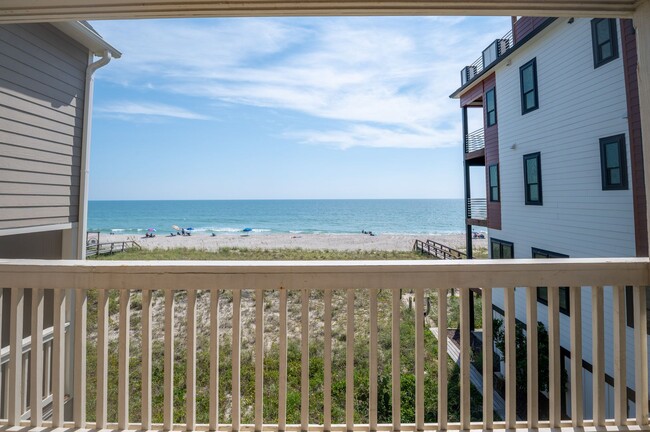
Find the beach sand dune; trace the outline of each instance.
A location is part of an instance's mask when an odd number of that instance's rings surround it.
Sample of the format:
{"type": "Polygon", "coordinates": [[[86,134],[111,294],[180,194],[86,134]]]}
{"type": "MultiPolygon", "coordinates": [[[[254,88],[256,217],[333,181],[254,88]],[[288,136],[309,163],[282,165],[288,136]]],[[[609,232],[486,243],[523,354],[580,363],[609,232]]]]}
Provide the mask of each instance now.
{"type": "MultiPolygon", "coordinates": [[[[101,242],[108,242],[128,240],[134,240],[144,248],[149,249],[157,249],[190,248],[195,249],[213,251],[223,247],[258,249],[298,248],[312,250],[370,250],[393,251],[406,251],[411,250],[416,239],[424,240],[430,239],[454,248],[465,250],[465,234],[426,235],[380,234],[373,236],[362,234],[259,234],[253,233],[249,235],[238,234],[213,236],[197,234],[190,236],[182,236],[158,235],[152,239],[139,235],[117,235],[101,234],[101,242]]],[[[483,239],[474,240],[474,247],[487,248],[487,240],[483,239]]]]}

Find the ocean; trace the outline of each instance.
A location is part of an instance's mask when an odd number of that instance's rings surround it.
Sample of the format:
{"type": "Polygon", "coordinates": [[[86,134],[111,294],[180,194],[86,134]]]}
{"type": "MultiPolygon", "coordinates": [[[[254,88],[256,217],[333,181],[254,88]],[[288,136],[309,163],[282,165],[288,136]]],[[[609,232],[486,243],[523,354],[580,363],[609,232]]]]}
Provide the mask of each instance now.
{"type": "Polygon", "coordinates": [[[251,228],[254,233],[262,234],[285,233],[327,233],[338,234],[359,233],[364,230],[379,234],[449,234],[464,232],[464,208],[462,199],[383,199],[379,200],[189,200],[167,201],[89,201],[88,223],[89,231],[99,231],[103,233],[138,234],[153,228],[160,234],[166,234],[173,231],[172,224],[184,228],[193,228],[195,234],[231,234],[240,232],[245,228],[251,228]]]}

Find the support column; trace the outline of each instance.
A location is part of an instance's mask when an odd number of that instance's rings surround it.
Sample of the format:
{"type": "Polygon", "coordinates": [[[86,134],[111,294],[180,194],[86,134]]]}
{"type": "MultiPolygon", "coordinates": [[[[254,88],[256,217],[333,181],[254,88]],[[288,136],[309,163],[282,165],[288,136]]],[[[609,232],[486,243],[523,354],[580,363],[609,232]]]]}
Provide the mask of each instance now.
{"type": "MultiPolygon", "coordinates": [[[[467,204],[471,196],[470,179],[470,175],[469,166],[465,157],[468,132],[468,124],[467,107],[462,107],[462,129],[463,131],[462,142],[464,177],[464,187],[465,195],[463,206],[464,204],[466,219],[470,216],[467,211],[467,204]]],[[[473,248],[472,239],[472,225],[466,225],[466,251],[468,260],[473,258],[472,250],[473,248]]]]}
{"type": "MultiPolygon", "coordinates": [[[[646,168],[644,174],[645,182],[646,200],[650,189],[650,169],[646,169],[650,166],[650,0],[646,0],[639,4],[633,16],[633,20],[636,34],[638,61],[638,75],[639,99],[642,135],[644,164],[646,168]]],[[[646,207],[646,221],[648,228],[648,233],[650,237],[650,206],[646,207]]]]}

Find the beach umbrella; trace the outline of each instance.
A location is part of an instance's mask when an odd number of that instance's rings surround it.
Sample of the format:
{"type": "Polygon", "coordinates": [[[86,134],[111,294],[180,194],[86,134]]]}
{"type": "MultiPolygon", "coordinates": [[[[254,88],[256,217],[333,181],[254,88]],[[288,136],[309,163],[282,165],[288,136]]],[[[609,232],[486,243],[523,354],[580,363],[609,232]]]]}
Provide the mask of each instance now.
{"type": "Polygon", "coordinates": [[[150,232],[154,232],[157,230],[153,228],[148,228],[147,232],[148,231],[150,232]]]}
{"type": "Polygon", "coordinates": [[[192,231],[195,229],[191,227],[189,227],[184,230],[188,231],[192,231]]]}
{"type": "Polygon", "coordinates": [[[182,229],[177,225],[172,225],[172,229],[177,230],[175,231],[179,231],[182,229]]]}
{"type": "Polygon", "coordinates": [[[241,231],[246,232],[251,232],[252,230],[252,228],[247,228],[249,227],[245,228],[241,231]]]}

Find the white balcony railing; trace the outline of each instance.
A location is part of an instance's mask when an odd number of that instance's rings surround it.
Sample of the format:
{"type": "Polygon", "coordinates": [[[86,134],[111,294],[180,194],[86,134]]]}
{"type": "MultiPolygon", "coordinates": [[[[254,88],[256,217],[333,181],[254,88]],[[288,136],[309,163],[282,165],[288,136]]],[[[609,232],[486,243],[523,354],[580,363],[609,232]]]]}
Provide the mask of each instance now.
{"type": "Polygon", "coordinates": [[[2,316],[2,326],[9,326],[10,343],[7,384],[8,418],[0,420],[0,425],[158,430],[395,431],[494,429],[501,428],[581,427],[648,424],[648,372],[645,286],[650,285],[648,258],[631,259],[580,259],[477,261],[281,262],[136,262],[0,261],[0,282],[11,291],[10,316],[2,316]],[[425,367],[425,331],[425,295],[437,298],[438,314],[432,325],[447,330],[449,291],[459,292],[460,372],[460,422],[449,422],[448,398],[447,337],[438,341],[437,398],[437,421],[425,423],[425,367]],[[593,419],[584,419],[582,373],[571,373],[571,421],[561,420],[561,394],[559,286],[570,286],[570,330],[571,344],[571,370],[582,370],[582,333],[588,330],[593,337],[593,419]],[[517,421],[516,358],[523,355],[527,360],[527,407],[539,406],[537,305],[536,286],[548,286],[549,419],[540,420],[537,409],[530,409],[525,421],[517,421]],[[43,351],[36,352],[28,370],[22,370],[22,323],[26,309],[31,307],[32,339],[42,346],[43,291],[53,290],[52,390],[53,412],[51,420],[42,420],[43,351]],[[414,423],[406,424],[401,417],[401,354],[400,328],[404,323],[401,290],[413,290],[415,374],[414,423]],[[503,421],[494,421],[492,297],[495,287],[505,287],[505,416],[503,421]],[[472,355],[470,325],[470,288],[482,287],[482,418],[479,422],[471,422],[470,365],[472,355]],[[390,321],[391,423],[381,424],[378,420],[379,318],[390,321]],[[345,386],[344,423],[333,424],[332,375],[333,324],[339,318],[344,318],[345,386]],[[291,330],[298,327],[300,354],[300,423],[287,425],[288,366],[287,349],[291,330]],[[634,384],[637,403],[634,418],[627,418],[626,340],[625,288],[628,284],[634,287],[634,384]],[[368,377],[368,407],[355,406],[355,332],[367,331],[368,377]],[[321,345],[323,358],[322,415],[317,422],[310,414],[310,342],[321,345]],[[613,316],[615,417],[605,417],[605,315],[613,316]],[[245,412],[252,424],[242,424],[242,350],[252,350],[254,364],[252,409],[245,412]],[[515,352],[515,287],[526,287],[527,351],[515,352]],[[264,364],[265,342],[271,339],[278,342],[277,386],[264,386],[269,366],[264,364]],[[74,295],[74,355],[67,357],[65,347],[66,299],[74,295]],[[219,353],[225,322],[232,342],[228,362],[232,377],[224,386],[219,353]],[[72,418],[64,418],[64,383],[67,377],[74,381],[72,418]],[[581,296],[588,288],[593,306],[590,327],[581,318],[581,296]],[[208,377],[206,406],[197,407],[197,372],[208,377]],[[29,403],[31,412],[30,421],[21,421],[21,402],[29,390],[23,385],[25,373],[30,377],[29,403]],[[264,410],[264,395],[270,392],[277,396],[278,408],[270,421],[264,410]],[[156,337],[161,338],[164,378],[157,384],[161,371],[152,367],[159,359],[153,355],[156,337]],[[89,346],[96,343],[95,375],[87,376],[89,346]],[[197,321],[197,299],[209,303],[207,318],[197,321]],[[140,351],[140,370],[130,370],[131,347],[140,351]],[[277,308],[278,322],[271,335],[266,310],[277,308]],[[366,323],[354,316],[361,297],[368,312],[366,323]],[[179,359],[175,341],[182,333],[188,353],[179,359]],[[111,338],[117,341],[117,366],[109,362],[111,338]],[[117,400],[110,399],[109,376],[117,377],[117,400]],[[197,334],[202,327],[209,334],[205,346],[197,346],[197,334]],[[613,306],[604,308],[603,292],[612,289],[613,306]],[[184,366],[183,385],[173,378],[180,361],[184,366]],[[219,392],[227,387],[234,396],[220,405],[219,392]],[[197,352],[207,352],[208,361],[198,368],[197,352]],[[24,304],[24,289],[32,289],[32,305],[24,304]],[[333,308],[332,297],[344,299],[345,308],[333,308]],[[161,413],[152,408],[155,397],[162,398],[161,413]],[[139,413],[128,412],[134,399],[139,400],[139,413]],[[378,303],[379,291],[390,298],[383,307],[378,303]],[[364,422],[355,421],[355,409],[364,411],[364,422]],[[185,312],[180,326],[174,321],[179,309],[185,312]],[[323,305],[322,312],[314,313],[315,298],[323,305]],[[310,329],[323,329],[317,338],[310,335],[310,329]],[[223,314],[219,305],[227,302],[229,313],[223,314]],[[66,378],[66,361],[74,365],[66,378]],[[180,391],[182,408],[173,399],[180,391]],[[199,425],[197,413],[209,420],[199,425]],[[137,323],[140,331],[133,333],[131,323],[137,323]],[[133,386],[134,375],[139,377],[141,384],[133,386]],[[242,309],[243,298],[250,309],[242,309]],[[131,304],[136,297],[142,306],[131,304]]]}

